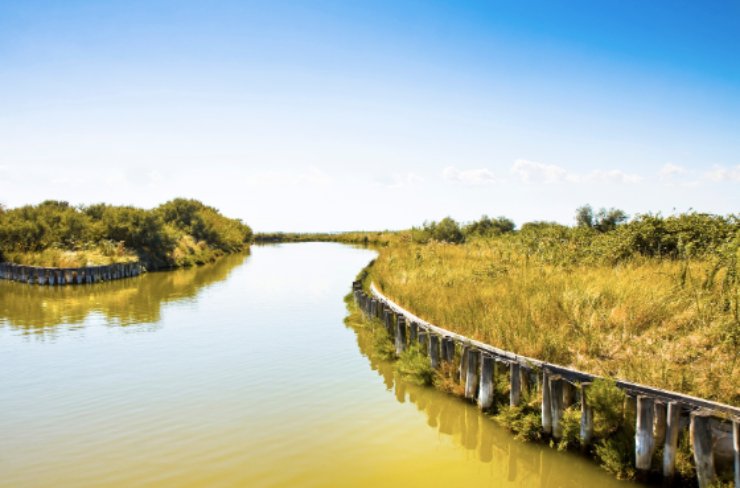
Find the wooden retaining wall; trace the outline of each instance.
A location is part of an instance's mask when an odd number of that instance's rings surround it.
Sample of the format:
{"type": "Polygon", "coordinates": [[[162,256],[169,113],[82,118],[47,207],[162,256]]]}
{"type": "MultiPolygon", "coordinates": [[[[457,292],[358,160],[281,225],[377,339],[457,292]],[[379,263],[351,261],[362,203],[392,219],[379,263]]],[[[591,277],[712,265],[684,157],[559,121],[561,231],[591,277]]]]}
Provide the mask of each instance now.
{"type": "Polygon", "coordinates": [[[77,284],[89,284],[137,276],[144,272],[144,267],[138,262],[131,263],[119,263],[101,266],[93,266],[74,268],[51,268],[21,265],[10,263],[0,263],[0,279],[3,279],[25,283],[51,286],[77,284]]]}
{"type": "MultiPolygon", "coordinates": [[[[492,383],[496,375],[508,370],[511,384],[509,403],[513,406],[519,404],[522,388],[539,388],[542,393],[542,431],[557,440],[562,436],[561,420],[565,409],[575,402],[576,391],[583,400],[591,383],[599,376],[505,351],[436,326],[414,315],[386,297],[371,283],[369,293],[365,292],[360,281],[353,282],[354,300],[365,315],[381,320],[394,341],[396,352],[401,353],[411,341],[420,341],[434,368],[440,367],[440,361],[454,361],[455,350],[461,351],[458,376],[465,385],[465,398],[476,402],[483,411],[490,408],[493,402],[492,383]]],[[[699,487],[707,487],[716,481],[716,459],[734,463],[735,487],[740,488],[740,408],[666,390],[619,380],[615,384],[627,394],[627,403],[635,412],[635,467],[639,475],[645,475],[650,469],[653,456],[657,447],[663,445],[662,474],[667,482],[674,476],[678,437],[681,430],[689,428],[699,487]]],[[[580,441],[584,448],[593,441],[593,412],[585,401],[581,401],[581,418],[580,441]]]]}

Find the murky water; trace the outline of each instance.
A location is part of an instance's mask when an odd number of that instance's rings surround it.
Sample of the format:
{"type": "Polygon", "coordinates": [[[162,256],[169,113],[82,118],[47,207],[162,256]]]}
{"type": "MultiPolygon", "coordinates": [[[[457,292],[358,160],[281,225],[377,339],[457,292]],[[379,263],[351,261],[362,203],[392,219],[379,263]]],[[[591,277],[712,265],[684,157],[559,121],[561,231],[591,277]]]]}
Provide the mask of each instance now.
{"type": "Polygon", "coordinates": [[[50,289],[0,281],[0,486],[535,486],[540,487],[625,486],[580,457],[513,440],[510,434],[479,414],[477,409],[443,393],[398,381],[389,365],[369,358],[370,340],[342,324],[346,311],[342,300],[358,270],[372,258],[373,252],[334,244],[292,244],[253,248],[250,256],[233,256],[206,267],[147,275],[108,284],[50,289]]]}

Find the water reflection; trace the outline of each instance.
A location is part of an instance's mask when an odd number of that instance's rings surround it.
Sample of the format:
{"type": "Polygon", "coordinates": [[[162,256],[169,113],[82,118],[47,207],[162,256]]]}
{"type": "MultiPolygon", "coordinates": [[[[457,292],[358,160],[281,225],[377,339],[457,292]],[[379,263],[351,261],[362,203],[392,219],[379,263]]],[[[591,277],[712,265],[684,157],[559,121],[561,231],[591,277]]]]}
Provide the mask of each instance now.
{"type": "Polygon", "coordinates": [[[137,277],[90,285],[55,287],[36,286],[0,280],[0,325],[7,325],[31,333],[50,333],[59,324],[81,324],[93,312],[101,313],[109,324],[123,325],[159,322],[162,304],[170,302],[192,299],[202,290],[212,284],[226,279],[232,270],[244,262],[248,254],[238,254],[224,257],[211,264],[192,268],[150,273],[137,277]]]}
{"type": "Polygon", "coordinates": [[[396,374],[392,363],[383,360],[374,355],[372,333],[366,326],[352,327],[357,335],[357,343],[362,354],[369,359],[370,365],[383,379],[385,385],[400,403],[411,402],[421,412],[425,413],[427,425],[471,453],[482,463],[487,465],[497,485],[555,487],[592,486],[596,481],[601,486],[623,486],[628,483],[611,479],[597,468],[592,461],[573,453],[562,453],[547,447],[514,439],[511,433],[497,424],[489,417],[481,413],[474,405],[430,387],[423,387],[405,381],[396,374]]]}

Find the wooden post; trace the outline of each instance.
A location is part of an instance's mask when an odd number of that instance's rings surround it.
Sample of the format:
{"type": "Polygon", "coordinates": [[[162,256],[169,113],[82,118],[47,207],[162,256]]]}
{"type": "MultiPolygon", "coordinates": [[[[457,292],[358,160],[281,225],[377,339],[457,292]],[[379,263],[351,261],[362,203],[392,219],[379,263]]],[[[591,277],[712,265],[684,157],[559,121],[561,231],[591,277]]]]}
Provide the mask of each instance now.
{"type": "Polygon", "coordinates": [[[489,410],[493,404],[494,397],[493,378],[493,369],[494,359],[488,354],[482,353],[481,358],[481,362],[480,383],[478,395],[478,405],[481,410],[489,410]]]}
{"type": "Polygon", "coordinates": [[[510,365],[510,407],[518,406],[520,404],[521,396],[521,386],[520,365],[513,361],[510,365]]]}
{"type": "Polygon", "coordinates": [[[541,416],[543,433],[547,434],[552,434],[552,428],[551,404],[550,391],[550,380],[548,371],[543,368],[542,373],[542,383],[541,387],[542,393],[541,416]]]}
{"type": "Polygon", "coordinates": [[[654,437],[654,444],[656,447],[664,444],[666,431],[666,416],[667,414],[665,402],[656,399],[654,408],[655,412],[653,431],[654,437]]]}
{"type": "Polygon", "coordinates": [[[663,461],[663,475],[665,480],[669,482],[672,480],[675,474],[675,465],[680,427],[681,404],[677,402],[673,401],[668,403],[667,407],[666,422],[666,432],[664,444],[663,461]]]}
{"type": "Polygon", "coordinates": [[[405,318],[402,314],[397,314],[396,327],[395,344],[396,354],[399,355],[406,349],[406,329],[405,318]]]}
{"type": "Polygon", "coordinates": [[[457,375],[459,382],[463,383],[466,381],[467,369],[468,356],[469,346],[462,344],[461,347],[461,353],[460,362],[457,375]]]}
{"type": "Polygon", "coordinates": [[[654,453],[655,445],[653,434],[654,422],[654,399],[647,396],[639,395],[637,399],[636,426],[635,433],[635,465],[637,470],[642,472],[643,475],[650,470],[652,458],[654,453]]]}
{"type": "Polygon", "coordinates": [[[419,327],[417,340],[419,344],[420,348],[421,353],[426,353],[427,351],[428,334],[427,330],[421,327],[419,327]]]}
{"type": "Polygon", "coordinates": [[[446,361],[451,362],[449,363],[454,363],[455,357],[455,342],[451,337],[447,337],[445,345],[446,353],[446,361]]]}
{"type": "Polygon", "coordinates": [[[560,375],[552,375],[549,380],[550,388],[550,405],[552,428],[552,435],[554,439],[558,440],[562,438],[562,428],[561,421],[563,414],[563,387],[562,389],[563,381],[560,375]]]}
{"type": "Polygon", "coordinates": [[[526,394],[529,394],[531,391],[531,370],[527,367],[520,365],[520,377],[521,391],[526,394]]]}
{"type": "Polygon", "coordinates": [[[418,341],[418,324],[415,322],[411,322],[409,328],[409,342],[412,343],[418,341]]]}
{"type": "Polygon", "coordinates": [[[429,337],[429,356],[432,369],[438,369],[440,365],[439,340],[439,336],[436,334],[430,332],[429,337]]]}
{"type": "Polygon", "coordinates": [[[716,481],[717,477],[715,469],[712,448],[711,416],[708,412],[701,411],[691,413],[691,427],[694,458],[699,488],[706,488],[716,481]]]}
{"type": "Polygon", "coordinates": [[[593,409],[588,403],[588,389],[592,383],[581,383],[580,387],[581,393],[581,412],[580,435],[580,443],[582,448],[586,448],[591,444],[594,430],[593,417],[593,409]]]}
{"type": "Polygon", "coordinates": [[[385,327],[389,335],[390,335],[393,328],[392,319],[392,314],[391,310],[387,307],[385,307],[384,312],[385,313],[384,320],[385,327]]]}
{"type": "Polygon", "coordinates": [[[468,352],[465,385],[465,398],[471,400],[475,399],[478,388],[478,369],[480,352],[475,349],[469,347],[468,352]]]}
{"type": "Polygon", "coordinates": [[[733,446],[734,468],[734,480],[735,488],[740,488],[740,419],[733,419],[733,446]]]}

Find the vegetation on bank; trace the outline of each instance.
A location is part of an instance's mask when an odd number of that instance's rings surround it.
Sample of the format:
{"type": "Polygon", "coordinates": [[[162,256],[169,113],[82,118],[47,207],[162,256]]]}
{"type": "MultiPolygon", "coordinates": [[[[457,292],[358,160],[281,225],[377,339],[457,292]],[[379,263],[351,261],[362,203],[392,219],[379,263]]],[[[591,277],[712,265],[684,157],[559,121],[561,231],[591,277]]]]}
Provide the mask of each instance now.
{"type": "MultiPolygon", "coordinates": [[[[564,410],[561,421],[562,437],[557,441],[543,433],[541,414],[542,392],[533,377],[522,384],[520,405],[513,407],[509,405],[510,384],[510,369],[497,367],[494,377],[493,405],[482,414],[512,431],[518,440],[548,443],[553,449],[578,451],[593,457],[601,467],[619,479],[634,479],[636,475],[634,449],[635,406],[616,385],[615,381],[607,378],[594,381],[588,391],[587,401],[594,414],[594,430],[592,442],[586,447],[580,444],[581,395],[573,395],[573,403],[564,410]]],[[[464,400],[464,381],[457,375],[462,352],[457,347],[454,362],[442,362],[439,369],[432,369],[427,352],[421,344],[413,344],[396,357],[394,342],[381,321],[373,317],[364,316],[354,301],[352,293],[344,297],[349,313],[344,322],[358,333],[371,337],[371,349],[365,351],[372,359],[392,364],[396,374],[408,382],[422,386],[431,386],[464,400]]],[[[680,432],[676,461],[676,476],[671,485],[691,487],[696,485],[696,473],[687,428],[680,432]]],[[[732,465],[720,466],[721,486],[731,486],[732,465]]],[[[658,446],[653,457],[654,476],[658,480],[663,454],[662,446],[658,446]]],[[[359,278],[366,276],[364,271],[359,278]]]]}
{"type": "Polygon", "coordinates": [[[381,246],[385,246],[400,240],[404,232],[390,231],[354,231],[350,232],[330,233],[297,233],[283,232],[261,233],[254,234],[254,243],[266,243],[313,242],[336,242],[348,244],[381,246]]]}
{"type": "Polygon", "coordinates": [[[40,204],[8,209],[0,208],[0,260],[23,264],[54,267],[74,267],[140,260],[150,269],[195,265],[211,261],[224,254],[240,251],[247,248],[252,239],[252,230],[239,220],[225,217],[219,211],[196,200],[177,198],[150,210],[133,207],[98,204],[86,206],[74,206],[62,201],[46,201],[40,204]]]}
{"type": "Polygon", "coordinates": [[[437,238],[433,224],[412,231],[411,238],[379,249],[379,256],[369,271],[368,281],[375,282],[385,294],[414,313],[442,327],[510,351],[605,376],[616,377],[736,405],[740,404],[740,315],[738,273],[740,234],[738,218],[691,213],[668,217],[649,215],[638,216],[629,222],[603,229],[585,224],[571,227],[550,223],[526,223],[520,230],[473,235],[465,230],[470,226],[457,226],[464,238],[457,245],[437,238]]]}

